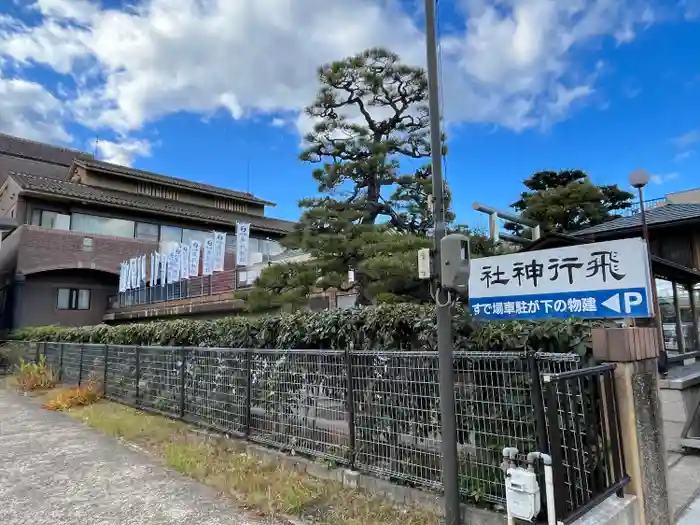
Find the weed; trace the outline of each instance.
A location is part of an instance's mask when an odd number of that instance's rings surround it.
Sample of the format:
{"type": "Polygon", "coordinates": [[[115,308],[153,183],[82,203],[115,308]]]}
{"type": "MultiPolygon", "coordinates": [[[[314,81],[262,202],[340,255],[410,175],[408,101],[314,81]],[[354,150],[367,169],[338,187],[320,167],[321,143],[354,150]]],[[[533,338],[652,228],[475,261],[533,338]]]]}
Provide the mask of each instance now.
{"type": "Polygon", "coordinates": [[[63,389],[41,406],[46,409],[56,411],[61,411],[80,406],[87,406],[95,403],[100,399],[102,390],[99,384],[92,381],[90,381],[80,386],[72,388],[63,389]]]}
{"type": "Polygon", "coordinates": [[[24,359],[20,359],[20,364],[16,367],[15,378],[15,382],[19,390],[23,392],[29,392],[42,389],[49,389],[54,387],[56,383],[53,371],[47,364],[44,356],[40,356],[39,363],[29,363],[24,361],[24,359]]]}

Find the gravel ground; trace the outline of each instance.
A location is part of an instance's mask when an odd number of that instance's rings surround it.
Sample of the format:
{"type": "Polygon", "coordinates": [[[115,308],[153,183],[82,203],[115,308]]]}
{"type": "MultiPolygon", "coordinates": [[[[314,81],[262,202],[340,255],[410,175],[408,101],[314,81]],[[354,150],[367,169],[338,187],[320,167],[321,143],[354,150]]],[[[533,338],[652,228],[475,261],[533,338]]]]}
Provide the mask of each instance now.
{"type": "Polygon", "coordinates": [[[154,460],[65,416],[41,409],[38,404],[11,391],[0,389],[0,523],[4,525],[110,525],[250,525],[271,524],[252,517],[206,487],[165,468],[154,460]]]}

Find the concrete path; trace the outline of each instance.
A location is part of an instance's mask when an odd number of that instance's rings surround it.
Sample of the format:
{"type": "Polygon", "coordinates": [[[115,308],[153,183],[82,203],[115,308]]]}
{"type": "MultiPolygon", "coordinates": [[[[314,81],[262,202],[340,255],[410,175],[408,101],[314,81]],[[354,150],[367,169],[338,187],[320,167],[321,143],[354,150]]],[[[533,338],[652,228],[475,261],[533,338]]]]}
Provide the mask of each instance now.
{"type": "Polygon", "coordinates": [[[0,389],[0,523],[4,525],[211,525],[253,525],[260,524],[206,487],[167,469],[148,457],[63,415],[46,411],[30,400],[24,399],[14,392],[0,389]]]}

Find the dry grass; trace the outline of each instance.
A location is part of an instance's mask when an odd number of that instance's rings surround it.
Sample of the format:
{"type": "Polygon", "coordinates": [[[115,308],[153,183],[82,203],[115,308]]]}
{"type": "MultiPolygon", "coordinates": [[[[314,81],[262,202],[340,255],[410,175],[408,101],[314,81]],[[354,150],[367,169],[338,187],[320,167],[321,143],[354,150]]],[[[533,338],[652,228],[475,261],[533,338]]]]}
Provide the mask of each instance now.
{"type": "Polygon", "coordinates": [[[383,500],[361,491],[347,488],[338,483],[319,479],[277,463],[262,461],[245,453],[244,444],[233,440],[207,437],[194,432],[187,425],[158,416],[144,413],[115,403],[102,401],[89,406],[71,409],[66,413],[107,434],[118,437],[144,448],[162,458],[168,466],[200,481],[235,499],[244,507],[256,510],[270,516],[283,515],[303,518],[322,525],[437,525],[442,521],[437,515],[420,509],[399,509],[383,500]]]}
{"type": "Polygon", "coordinates": [[[92,405],[100,399],[102,394],[102,389],[98,382],[93,381],[89,381],[79,386],[62,389],[54,393],[42,406],[45,409],[56,411],[63,411],[75,407],[92,405]]]}

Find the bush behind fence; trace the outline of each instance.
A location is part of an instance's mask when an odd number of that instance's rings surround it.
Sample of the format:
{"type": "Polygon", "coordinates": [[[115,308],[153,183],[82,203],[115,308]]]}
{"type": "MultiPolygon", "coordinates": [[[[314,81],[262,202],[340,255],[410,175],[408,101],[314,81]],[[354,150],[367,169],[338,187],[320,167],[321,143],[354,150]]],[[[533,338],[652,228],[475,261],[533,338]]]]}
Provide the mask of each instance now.
{"type": "MultiPolygon", "coordinates": [[[[409,351],[236,349],[226,348],[133,346],[63,343],[24,343],[26,354],[32,360],[43,354],[65,383],[77,384],[92,378],[104,383],[106,396],[116,401],[150,410],[293,453],[318,457],[390,480],[432,489],[441,488],[440,415],[438,388],[438,356],[435,352],[409,351]]],[[[504,496],[501,452],[504,446],[515,446],[525,453],[538,449],[547,438],[538,374],[580,369],[582,360],[576,353],[454,352],[456,410],[458,430],[461,492],[470,501],[503,504],[504,496]]]]}
{"type": "MultiPolygon", "coordinates": [[[[436,350],[435,307],[409,304],[394,305],[313,312],[298,312],[253,318],[237,316],[214,320],[181,320],[109,326],[105,325],[71,328],[57,326],[33,327],[17,330],[11,335],[11,339],[20,340],[128,345],[194,346],[230,348],[326,349],[385,350],[436,350]]],[[[591,354],[590,332],[594,322],[574,319],[528,322],[517,321],[486,323],[475,322],[461,309],[456,309],[453,319],[454,347],[459,350],[538,351],[553,353],[575,353],[588,360],[591,354]]]]}

